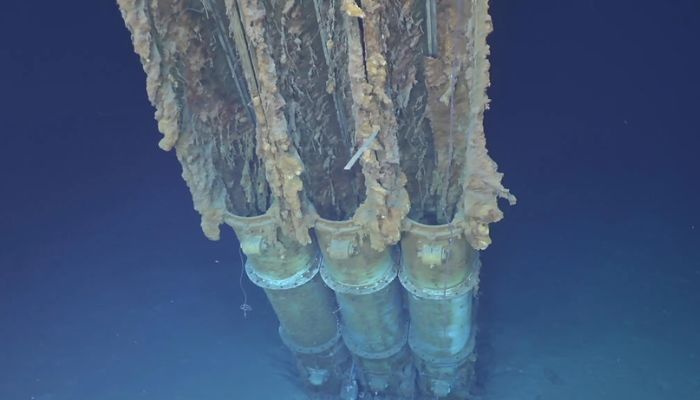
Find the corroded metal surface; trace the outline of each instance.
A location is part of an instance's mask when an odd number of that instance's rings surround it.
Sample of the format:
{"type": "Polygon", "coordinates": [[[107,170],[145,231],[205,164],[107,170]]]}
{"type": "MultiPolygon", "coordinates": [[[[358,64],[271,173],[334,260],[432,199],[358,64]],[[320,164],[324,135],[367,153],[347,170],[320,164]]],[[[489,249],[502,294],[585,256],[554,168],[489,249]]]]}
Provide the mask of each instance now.
{"type": "Polygon", "coordinates": [[[376,392],[388,399],[398,392],[407,397],[417,386],[420,398],[466,398],[474,375],[472,300],[478,290],[479,252],[491,245],[490,224],[503,218],[497,199],[516,200],[501,183],[502,175],[487,152],[483,121],[488,105],[489,68],[487,36],[492,28],[486,0],[117,0],[147,76],[147,93],[163,136],[158,145],[165,150],[175,149],[206,237],[217,241],[222,223],[233,227],[248,258],[249,278],[265,290],[280,320],[283,339],[297,355],[301,375],[318,396],[376,392]],[[337,299],[347,342],[357,362],[352,367],[338,334],[337,299]],[[405,346],[406,307],[411,311],[410,353],[405,346]],[[392,248],[402,248],[398,285],[392,248]],[[306,323],[310,317],[318,326],[306,323]]]}
{"type": "Polygon", "coordinates": [[[275,219],[286,235],[303,244],[311,243],[309,232],[317,215],[330,220],[348,220],[361,229],[375,251],[399,242],[406,217],[428,224],[452,223],[477,250],[490,245],[489,224],[503,218],[496,201],[501,196],[513,203],[516,199],[500,184],[501,176],[486,150],[482,116],[489,105],[486,90],[489,84],[486,35],[492,30],[486,0],[441,1],[349,0],[254,1],[250,0],[118,0],[147,75],[147,89],[163,138],[159,144],[165,150],[175,149],[208,238],[218,239],[219,227],[227,213],[248,216],[264,213],[275,202],[275,219]],[[355,153],[359,157],[357,163],[347,163],[355,153]]]}

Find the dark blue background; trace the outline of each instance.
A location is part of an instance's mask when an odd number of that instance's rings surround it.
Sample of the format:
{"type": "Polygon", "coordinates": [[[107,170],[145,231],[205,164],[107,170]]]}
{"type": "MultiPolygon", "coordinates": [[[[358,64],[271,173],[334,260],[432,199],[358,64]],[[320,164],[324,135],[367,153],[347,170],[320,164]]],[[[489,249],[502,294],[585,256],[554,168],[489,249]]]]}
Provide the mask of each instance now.
{"type": "MultiPolygon", "coordinates": [[[[591,346],[581,354],[608,353],[641,331],[639,346],[621,351],[622,378],[604,362],[582,361],[579,354],[561,354],[570,366],[544,362],[524,376],[483,374],[485,398],[512,398],[490,387],[517,386],[524,398],[700,398],[700,357],[697,286],[700,282],[699,94],[700,90],[700,2],[689,0],[657,1],[520,1],[492,0],[492,104],[486,122],[489,150],[519,201],[517,207],[505,207],[506,219],[493,227],[494,245],[484,253],[481,353],[485,371],[501,371],[504,364],[516,365],[524,347],[531,348],[531,361],[554,347],[591,346]],[[577,376],[577,366],[588,365],[618,383],[577,376]],[[675,370],[690,377],[653,384],[660,370],[675,370]],[[506,345],[528,336],[540,338],[504,355],[506,345]],[[642,353],[646,346],[679,356],[668,358],[642,353]],[[585,340],[564,341],[573,331],[584,332],[585,340]],[[602,344],[619,327],[621,340],[602,344]],[[575,385],[586,381],[588,395],[575,385]],[[635,365],[649,363],[648,371],[635,365]]],[[[245,398],[230,380],[238,332],[256,338],[264,329],[266,339],[278,346],[271,312],[260,292],[247,283],[254,311],[246,321],[237,314],[240,297],[236,244],[230,231],[217,244],[205,240],[174,154],[161,152],[156,145],[160,137],[145,92],[145,78],[115,3],[111,1],[43,2],[7,2],[0,13],[0,110],[0,392],[1,399],[177,398],[245,398]],[[190,360],[187,368],[170,368],[184,357],[190,360]],[[168,315],[168,304],[185,304],[168,315]],[[192,375],[206,375],[205,381],[188,381],[192,375]],[[197,392],[205,384],[211,392],[197,392]]]]}

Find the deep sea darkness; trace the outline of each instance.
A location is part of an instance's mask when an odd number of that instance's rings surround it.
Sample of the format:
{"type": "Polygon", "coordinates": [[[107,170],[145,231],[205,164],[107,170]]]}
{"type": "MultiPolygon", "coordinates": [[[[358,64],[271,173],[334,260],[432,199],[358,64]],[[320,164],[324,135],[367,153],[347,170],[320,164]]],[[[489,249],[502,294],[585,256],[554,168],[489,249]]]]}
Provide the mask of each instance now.
{"type": "MultiPolygon", "coordinates": [[[[504,182],[520,200],[514,208],[503,204],[505,219],[492,227],[494,243],[483,255],[479,318],[479,393],[483,400],[700,400],[700,111],[700,3],[696,0],[492,1],[491,108],[485,119],[489,151],[505,175],[504,182]]],[[[174,154],[158,150],[159,134],[146,96],[145,76],[114,1],[7,1],[0,13],[0,110],[0,400],[155,400],[298,399],[289,355],[278,338],[275,317],[261,291],[243,279],[252,311],[245,319],[241,313],[240,263],[234,234],[227,229],[219,243],[205,239],[174,154]]]]}

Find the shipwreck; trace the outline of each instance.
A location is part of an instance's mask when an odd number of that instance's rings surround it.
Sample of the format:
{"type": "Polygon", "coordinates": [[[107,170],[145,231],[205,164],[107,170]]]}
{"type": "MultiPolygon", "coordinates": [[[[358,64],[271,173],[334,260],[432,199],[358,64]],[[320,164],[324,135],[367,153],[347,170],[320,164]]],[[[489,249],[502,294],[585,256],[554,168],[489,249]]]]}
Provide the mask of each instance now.
{"type": "Polygon", "coordinates": [[[205,236],[218,241],[223,225],[234,229],[245,257],[247,277],[265,292],[279,319],[279,336],[297,360],[299,377],[311,399],[469,399],[475,377],[476,303],[481,265],[479,253],[491,244],[489,225],[504,217],[497,204],[499,197],[515,204],[515,198],[501,183],[502,175],[487,153],[483,121],[488,105],[489,68],[487,36],[492,29],[486,0],[117,0],[147,77],[146,85],[162,137],[158,146],[177,155],[205,236]]]}

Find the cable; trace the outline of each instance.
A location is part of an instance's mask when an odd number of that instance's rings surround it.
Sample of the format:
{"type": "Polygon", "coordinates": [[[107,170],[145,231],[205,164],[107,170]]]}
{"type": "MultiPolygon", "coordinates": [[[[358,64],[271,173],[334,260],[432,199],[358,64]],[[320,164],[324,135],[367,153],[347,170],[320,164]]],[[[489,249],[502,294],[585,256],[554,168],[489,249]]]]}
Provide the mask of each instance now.
{"type": "Polygon", "coordinates": [[[249,305],[247,300],[248,298],[243,282],[243,280],[245,265],[243,253],[240,246],[238,250],[241,264],[241,268],[239,278],[239,286],[243,295],[243,303],[238,307],[243,313],[244,318],[247,318],[247,314],[253,310],[251,306],[249,305]]]}

